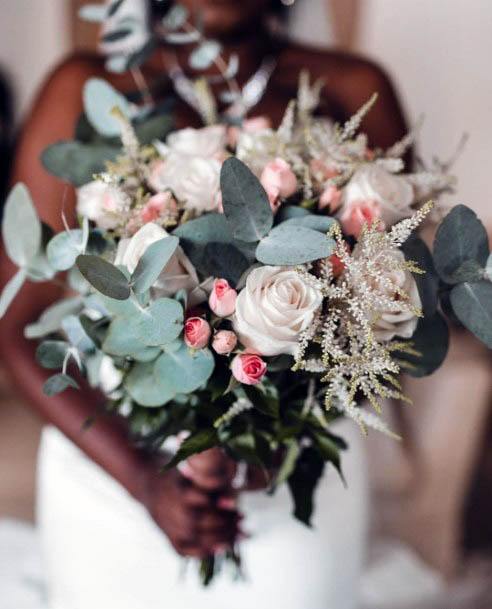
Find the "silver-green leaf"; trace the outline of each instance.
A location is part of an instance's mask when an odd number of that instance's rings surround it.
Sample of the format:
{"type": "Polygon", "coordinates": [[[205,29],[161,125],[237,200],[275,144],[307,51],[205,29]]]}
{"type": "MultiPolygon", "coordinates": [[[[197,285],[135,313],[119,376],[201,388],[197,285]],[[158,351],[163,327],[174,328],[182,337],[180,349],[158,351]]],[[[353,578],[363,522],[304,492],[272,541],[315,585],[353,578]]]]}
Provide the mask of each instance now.
{"type": "Polygon", "coordinates": [[[179,238],[172,236],[167,236],[160,240],[151,244],[140,259],[132,275],[131,280],[133,290],[137,293],[142,293],[151,288],[174,253],[179,243],[179,238]]]}
{"type": "Polygon", "coordinates": [[[76,260],[77,266],[84,277],[97,291],[104,295],[117,300],[124,300],[128,299],[131,293],[127,278],[118,268],[102,258],[92,255],[79,255],[76,260]]]}
{"type": "Polygon", "coordinates": [[[281,225],[272,230],[269,235],[263,238],[258,245],[256,252],[256,258],[264,264],[270,265],[291,266],[325,258],[331,255],[335,246],[334,240],[315,230],[294,224],[285,226],[281,225]]]}
{"type": "Polygon", "coordinates": [[[483,280],[476,282],[465,282],[455,286],[452,290],[450,296],[451,304],[454,312],[463,325],[488,347],[492,349],[492,284],[488,281],[483,280]]]}
{"type": "Polygon", "coordinates": [[[5,204],[2,228],[2,236],[7,254],[12,261],[19,267],[26,267],[36,256],[41,246],[42,230],[41,223],[33,203],[28,188],[23,184],[17,184],[10,193],[5,204]]]}

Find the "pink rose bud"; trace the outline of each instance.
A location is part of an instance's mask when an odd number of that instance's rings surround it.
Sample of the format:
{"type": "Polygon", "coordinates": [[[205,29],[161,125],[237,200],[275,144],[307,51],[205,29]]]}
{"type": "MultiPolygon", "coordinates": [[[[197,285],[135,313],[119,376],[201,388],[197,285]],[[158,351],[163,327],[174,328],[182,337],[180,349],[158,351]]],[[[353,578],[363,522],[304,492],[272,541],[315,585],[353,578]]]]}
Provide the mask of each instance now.
{"type": "Polygon", "coordinates": [[[342,197],[342,193],[335,185],[329,184],[325,189],[321,195],[319,202],[319,209],[328,209],[329,213],[334,213],[340,206],[342,197]]]}
{"type": "Polygon", "coordinates": [[[279,188],[275,187],[267,188],[266,191],[272,212],[275,214],[279,209],[281,204],[279,188]]]}
{"type": "Polygon", "coordinates": [[[281,198],[287,198],[294,194],[298,188],[297,179],[289,164],[281,158],[276,158],[275,160],[268,163],[263,170],[260,179],[261,183],[267,192],[277,189],[281,198]]]}
{"type": "Polygon", "coordinates": [[[236,356],[232,362],[231,368],[234,378],[241,383],[248,385],[256,385],[262,380],[267,370],[267,365],[262,359],[262,358],[255,354],[244,353],[236,356]]]}
{"type": "Polygon", "coordinates": [[[177,213],[177,204],[169,191],[165,191],[157,194],[151,197],[146,203],[140,213],[140,217],[143,224],[155,221],[166,214],[177,213]]]}
{"type": "Polygon", "coordinates": [[[223,355],[228,355],[233,351],[237,344],[237,338],[235,333],[231,331],[223,330],[219,330],[215,335],[213,339],[212,346],[216,353],[223,355]]]}
{"type": "Polygon", "coordinates": [[[211,334],[211,329],[209,323],[205,320],[199,317],[191,317],[186,320],[184,328],[184,339],[188,347],[195,349],[201,349],[208,345],[211,334]]]}
{"type": "Polygon", "coordinates": [[[340,220],[343,230],[347,235],[351,235],[358,239],[364,224],[371,225],[379,219],[379,226],[380,230],[384,230],[384,224],[381,219],[381,209],[379,203],[373,200],[357,200],[347,205],[342,214],[340,220]]]}
{"type": "Polygon", "coordinates": [[[219,317],[228,317],[234,313],[236,305],[237,293],[229,284],[226,279],[216,279],[214,282],[212,291],[209,298],[209,305],[212,311],[219,317]]]}

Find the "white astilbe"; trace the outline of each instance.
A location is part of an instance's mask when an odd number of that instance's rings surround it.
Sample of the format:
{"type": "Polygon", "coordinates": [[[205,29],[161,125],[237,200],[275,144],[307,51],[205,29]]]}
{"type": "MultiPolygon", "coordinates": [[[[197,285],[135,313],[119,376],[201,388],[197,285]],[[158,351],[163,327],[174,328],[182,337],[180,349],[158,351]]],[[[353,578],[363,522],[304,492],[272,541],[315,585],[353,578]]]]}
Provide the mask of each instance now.
{"type": "Polygon", "coordinates": [[[344,266],[344,271],[338,279],[334,280],[330,263],[324,262],[317,267],[315,276],[310,268],[298,268],[304,279],[324,294],[324,303],[312,326],[301,335],[296,356],[295,369],[321,372],[326,387],[325,406],[331,408],[338,399],[340,386],[348,386],[348,403],[352,403],[357,393],[361,392],[379,413],[381,398],[405,399],[401,392],[398,376],[401,367],[393,356],[394,351],[408,351],[412,348],[405,342],[390,342],[380,341],[375,338],[374,329],[383,312],[397,315],[401,313],[422,316],[421,311],[412,304],[410,297],[396,282],[395,278],[401,271],[422,272],[416,264],[395,255],[400,247],[431,210],[433,203],[429,203],[410,218],[401,221],[386,232],[380,231],[377,224],[364,227],[353,252],[348,251],[339,227],[335,226],[331,233],[337,243],[334,252],[344,266]]]}

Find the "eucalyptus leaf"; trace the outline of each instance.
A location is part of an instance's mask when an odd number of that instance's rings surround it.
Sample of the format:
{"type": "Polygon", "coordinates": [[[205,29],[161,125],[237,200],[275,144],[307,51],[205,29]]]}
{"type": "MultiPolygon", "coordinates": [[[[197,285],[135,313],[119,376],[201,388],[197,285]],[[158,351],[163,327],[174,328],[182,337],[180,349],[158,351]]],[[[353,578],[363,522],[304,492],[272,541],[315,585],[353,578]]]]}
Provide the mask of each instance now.
{"type": "Polygon", "coordinates": [[[151,288],[175,252],[179,243],[179,238],[172,236],[168,236],[160,240],[151,244],[140,259],[132,275],[131,280],[133,290],[137,293],[141,293],[151,288]]]}
{"type": "Polygon", "coordinates": [[[134,354],[139,353],[146,349],[146,346],[141,342],[134,326],[128,324],[128,319],[121,317],[117,317],[111,321],[108,331],[103,343],[102,348],[104,352],[115,356],[126,357],[133,357],[134,354]]]}
{"type": "Polygon", "coordinates": [[[434,261],[437,272],[446,283],[453,284],[460,283],[464,281],[478,281],[483,275],[483,269],[486,264],[489,254],[488,237],[485,228],[474,212],[464,205],[456,205],[448,214],[439,226],[434,243],[434,261]]]}
{"type": "Polygon", "coordinates": [[[449,346],[449,331],[447,323],[440,313],[437,312],[433,315],[419,319],[416,331],[409,341],[403,341],[409,344],[419,355],[414,355],[404,352],[395,352],[395,357],[409,364],[409,367],[404,367],[405,372],[411,376],[419,378],[430,375],[438,369],[442,364],[447,354],[449,346]]]}
{"type": "Polygon", "coordinates": [[[485,277],[490,281],[492,281],[492,254],[490,254],[487,260],[486,266],[485,269],[485,277]]]}
{"type": "Polygon", "coordinates": [[[76,260],[77,266],[84,277],[97,291],[104,295],[117,300],[125,300],[129,298],[130,294],[130,288],[127,280],[124,274],[116,267],[102,258],[92,255],[79,255],[76,260]]]}
{"type": "Polygon", "coordinates": [[[205,246],[205,257],[203,261],[210,276],[223,278],[234,285],[236,285],[245,271],[250,267],[250,263],[244,254],[233,244],[211,242],[205,246]]]}
{"type": "Polygon", "coordinates": [[[102,36],[102,42],[106,43],[110,43],[115,42],[122,40],[131,35],[133,30],[129,28],[124,28],[120,29],[116,29],[107,33],[102,36]]]}
{"type": "Polygon", "coordinates": [[[83,90],[83,97],[85,114],[92,125],[99,133],[107,137],[111,137],[118,136],[121,132],[121,124],[111,113],[116,106],[129,121],[132,117],[132,110],[128,100],[106,81],[99,78],[91,78],[86,83],[83,90]]]}
{"type": "Polygon", "coordinates": [[[8,257],[19,267],[26,267],[35,257],[40,249],[42,237],[42,226],[28,190],[24,184],[18,183],[11,191],[5,204],[2,226],[2,236],[8,257]]]}
{"type": "Polygon", "coordinates": [[[336,221],[333,217],[311,214],[307,214],[294,217],[286,220],[277,226],[280,227],[301,226],[315,230],[326,234],[335,223],[336,225],[336,221]]]}
{"type": "Polygon", "coordinates": [[[318,231],[298,225],[281,225],[271,230],[270,234],[263,238],[258,245],[256,252],[256,258],[264,264],[271,265],[291,266],[309,262],[330,256],[335,246],[335,241],[318,231]]]}
{"type": "Polygon", "coordinates": [[[17,295],[22,287],[26,279],[26,271],[23,269],[19,269],[16,273],[7,283],[4,287],[0,297],[0,318],[3,317],[14,299],[17,295]]]}
{"type": "Polygon", "coordinates": [[[183,329],[183,309],[180,303],[173,299],[169,298],[161,298],[152,302],[147,309],[138,310],[138,313],[126,320],[127,326],[143,345],[148,346],[158,346],[165,345],[174,341],[181,333],[183,329]]]}
{"type": "Polygon", "coordinates": [[[121,152],[121,147],[98,143],[91,144],[75,141],[62,141],[54,144],[45,149],[40,157],[45,169],[55,176],[67,181],[77,187],[83,186],[92,180],[94,175],[104,170],[106,162],[114,161],[121,152]]]}
{"type": "Polygon", "coordinates": [[[163,353],[156,362],[156,373],[166,385],[174,389],[175,393],[190,393],[198,389],[207,382],[211,375],[215,364],[213,356],[209,349],[191,350],[183,342],[181,348],[176,351],[163,353]]]}
{"type": "Polygon", "coordinates": [[[123,4],[125,0],[113,0],[110,4],[107,9],[107,13],[109,18],[113,17],[116,14],[123,4]]]}
{"type": "Polygon", "coordinates": [[[302,207],[291,205],[281,206],[276,216],[276,220],[280,223],[294,218],[301,218],[310,215],[310,212],[306,209],[302,207]]]}
{"type": "Polygon", "coordinates": [[[46,395],[51,397],[60,393],[64,391],[69,388],[80,389],[78,383],[71,377],[69,375],[60,373],[55,375],[51,377],[44,383],[43,387],[43,391],[46,395]]]}
{"type": "Polygon", "coordinates": [[[197,42],[201,39],[201,34],[197,31],[190,32],[170,32],[165,35],[165,39],[167,43],[182,45],[187,44],[191,44],[197,42]]]}
{"type": "Polygon", "coordinates": [[[194,49],[189,58],[189,66],[195,70],[204,70],[209,68],[217,58],[221,51],[221,46],[216,40],[204,40],[199,46],[194,49]]]}
{"type": "Polygon", "coordinates": [[[43,367],[49,369],[62,369],[66,354],[70,346],[66,341],[48,340],[39,344],[36,350],[36,355],[35,355],[37,363],[43,367]]]}
{"type": "Polygon", "coordinates": [[[130,395],[136,402],[142,406],[152,408],[156,408],[164,405],[174,398],[175,393],[174,389],[165,385],[159,376],[154,363],[136,363],[124,380],[124,385],[130,395]]]}
{"type": "Polygon", "coordinates": [[[211,428],[212,429],[202,429],[192,434],[182,442],[176,454],[170,462],[166,465],[166,469],[172,468],[193,455],[198,454],[214,447],[219,444],[217,433],[215,429],[211,428]]]}
{"type": "Polygon", "coordinates": [[[116,74],[122,74],[127,71],[128,67],[128,59],[126,55],[113,55],[108,57],[105,64],[105,67],[108,72],[116,74]]]}
{"type": "Polygon", "coordinates": [[[74,266],[77,257],[84,250],[83,233],[82,229],[73,229],[73,230],[61,232],[54,236],[47,246],[47,258],[52,267],[58,271],[64,271],[69,269],[74,266]]]}
{"type": "Polygon", "coordinates": [[[432,316],[436,313],[438,300],[439,281],[439,277],[435,269],[432,255],[429,249],[423,240],[417,237],[413,236],[405,242],[401,248],[405,256],[406,260],[416,262],[424,274],[414,274],[413,276],[417,284],[424,314],[427,316],[432,316]]]}
{"type": "Polygon", "coordinates": [[[221,172],[221,186],[223,201],[224,214],[231,227],[234,237],[245,242],[257,242],[269,232],[273,224],[273,215],[266,192],[257,178],[245,164],[235,157],[231,157],[224,162],[221,172]]]}
{"type": "Polygon", "coordinates": [[[452,290],[450,296],[451,304],[454,312],[463,325],[488,347],[492,349],[492,284],[488,281],[483,280],[476,282],[466,282],[455,286],[452,290]]]}
{"type": "Polygon", "coordinates": [[[79,313],[83,305],[83,300],[79,296],[62,300],[50,306],[43,312],[38,321],[27,326],[24,331],[24,337],[31,339],[40,338],[57,331],[62,327],[62,322],[64,318],[70,315],[79,313]]]}
{"type": "Polygon", "coordinates": [[[189,15],[188,11],[182,4],[177,4],[172,6],[166,15],[162,20],[162,23],[164,27],[170,30],[175,30],[181,28],[185,24],[187,20],[189,15]]]}
{"type": "Polygon", "coordinates": [[[63,318],[61,325],[63,330],[71,344],[82,352],[90,352],[95,349],[95,345],[92,340],[87,334],[78,316],[76,315],[70,315],[63,318]]]}

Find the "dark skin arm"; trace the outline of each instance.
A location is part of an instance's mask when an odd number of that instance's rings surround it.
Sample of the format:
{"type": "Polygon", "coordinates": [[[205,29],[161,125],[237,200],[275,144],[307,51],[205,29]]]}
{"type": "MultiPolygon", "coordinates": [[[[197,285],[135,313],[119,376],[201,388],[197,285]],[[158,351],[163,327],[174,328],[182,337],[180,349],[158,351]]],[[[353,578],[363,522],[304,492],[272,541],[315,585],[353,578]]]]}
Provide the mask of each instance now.
{"type": "MultiPolygon", "coordinates": [[[[36,285],[28,282],[0,324],[0,354],[14,381],[29,401],[45,420],[57,427],[92,459],[118,481],[134,497],[145,505],[178,552],[193,556],[206,556],[217,548],[232,542],[237,534],[237,512],[218,509],[217,504],[218,491],[230,484],[229,472],[208,472],[204,462],[207,491],[202,490],[175,470],[163,474],[159,473],[161,463],[131,446],[128,440],[124,421],[104,415],[98,416],[91,427],[83,430],[84,422],[103,409],[104,399],[101,394],[84,386],[82,391],[71,390],[50,399],[42,393],[42,386],[48,375],[35,362],[34,355],[36,344],[23,338],[23,328],[38,317],[49,304],[63,297],[61,289],[53,284],[36,285]]],[[[75,123],[82,109],[81,92],[84,81],[94,74],[94,63],[84,60],[72,60],[57,71],[47,83],[37,100],[20,136],[14,167],[13,182],[25,182],[29,187],[41,218],[57,231],[63,229],[61,219],[62,203],[69,221],[74,219],[74,191],[45,172],[39,160],[42,150],[51,143],[72,137],[75,123]]],[[[2,250],[0,266],[0,280],[3,285],[14,274],[14,268],[2,250]]]]}

